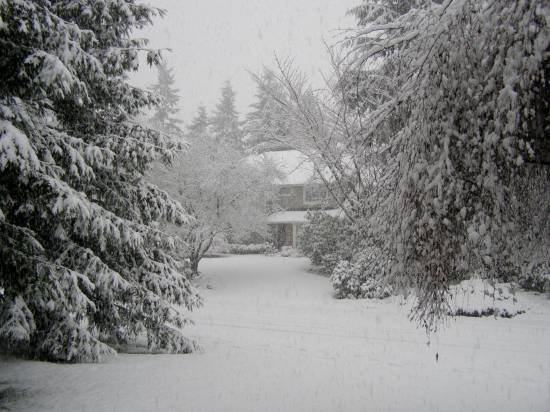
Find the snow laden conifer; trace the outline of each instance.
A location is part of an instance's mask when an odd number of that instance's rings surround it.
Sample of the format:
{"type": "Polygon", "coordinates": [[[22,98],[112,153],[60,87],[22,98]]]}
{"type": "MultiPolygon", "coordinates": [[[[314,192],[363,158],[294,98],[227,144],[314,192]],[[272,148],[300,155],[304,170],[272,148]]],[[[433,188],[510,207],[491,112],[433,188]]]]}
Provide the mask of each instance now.
{"type": "MultiPolygon", "coordinates": [[[[147,335],[149,348],[178,352],[191,352],[197,345],[182,334],[182,329],[189,321],[184,311],[200,304],[200,300],[183,273],[182,265],[170,252],[179,247],[178,240],[159,231],[156,221],[167,220],[181,225],[189,220],[181,205],[154,186],[143,181],[142,176],[150,162],[156,159],[168,161],[172,158],[172,143],[164,136],[131,121],[142,107],[156,103],[149,93],[130,86],[126,81],[128,72],[138,68],[138,50],[145,48],[145,41],[131,38],[132,31],[148,24],[159,11],[130,0],[48,0],[1,0],[0,5],[0,70],[4,79],[0,85],[0,343],[3,350],[44,359],[66,361],[97,361],[114,352],[113,345],[123,343],[142,333],[147,335]]],[[[158,52],[148,52],[148,62],[158,62],[158,52]]]]}
{"type": "MultiPolygon", "coordinates": [[[[369,125],[361,133],[365,146],[375,144],[381,130],[387,131],[386,164],[383,175],[392,188],[378,205],[378,228],[394,261],[392,273],[412,281],[418,288],[418,303],[414,315],[429,329],[435,329],[438,319],[446,314],[449,283],[478,270],[492,278],[507,276],[526,256],[514,258],[514,244],[524,230],[535,222],[519,221],[517,210],[537,215],[541,199],[548,199],[548,134],[549,87],[548,82],[550,33],[548,24],[550,11],[544,1],[510,0],[484,2],[468,0],[422,1],[399,2],[380,0],[367,2],[353,10],[360,27],[350,43],[346,70],[372,72],[387,85],[385,102],[365,112],[362,123],[369,125]],[[538,188],[531,200],[520,196],[519,188],[526,185],[538,188]],[[534,178],[543,184],[532,184],[534,178]]],[[[537,231],[539,244],[546,248],[547,260],[550,229],[546,222],[541,231],[537,231]]]]}
{"type": "Polygon", "coordinates": [[[233,147],[242,151],[243,143],[243,133],[241,129],[241,124],[235,104],[235,93],[229,81],[227,81],[222,88],[222,92],[221,97],[210,120],[211,132],[217,144],[234,146],[233,147]]]}
{"type": "Polygon", "coordinates": [[[285,141],[289,133],[289,126],[286,121],[281,104],[287,100],[284,90],[280,85],[273,71],[265,69],[260,76],[253,76],[257,84],[257,91],[255,97],[255,101],[250,105],[251,111],[247,114],[245,127],[246,141],[246,145],[256,151],[264,151],[289,147],[285,141]]]}
{"type": "Polygon", "coordinates": [[[205,106],[201,106],[197,109],[197,113],[190,123],[187,128],[187,138],[188,136],[191,142],[197,139],[205,139],[207,136],[209,123],[208,115],[205,106]]]}
{"type": "Polygon", "coordinates": [[[155,107],[153,116],[151,118],[153,127],[165,133],[175,136],[181,135],[183,130],[179,127],[181,120],[175,117],[179,111],[178,106],[179,99],[178,90],[173,87],[175,80],[172,68],[168,68],[167,62],[163,61],[157,65],[158,73],[157,83],[150,87],[150,90],[160,98],[160,103],[155,107]]]}

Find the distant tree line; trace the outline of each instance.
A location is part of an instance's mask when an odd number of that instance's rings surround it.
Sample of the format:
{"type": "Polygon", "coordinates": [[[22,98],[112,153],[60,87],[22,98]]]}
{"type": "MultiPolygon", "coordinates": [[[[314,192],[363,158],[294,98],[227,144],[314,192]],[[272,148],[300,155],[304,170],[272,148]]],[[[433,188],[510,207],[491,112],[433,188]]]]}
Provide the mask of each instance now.
{"type": "Polygon", "coordinates": [[[251,144],[245,137],[256,134],[248,132],[251,122],[261,122],[259,111],[265,112],[265,108],[258,109],[252,119],[242,122],[239,118],[235,103],[235,94],[229,81],[221,89],[221,97],[210,117],[203,105],[199,107],[196,115],[184,131],[175,126],[179,97],[174,86],[174,78],[165,64],[160,64],[157,82],[152,88],[158,95],[162,103],[156,107],[150,120],[161,132],[174,136],[180,141],[185,141],[186,146],[171,165],[157,164],[149,171],[149,179],[181,202],[192,218],[188,225],[181,227],[167,224],[164,229],[179,236],[186,244],[180,250],[181,257],[189,259],[192,276],[197,276],[199,263],[217,241],[226,242],[239,242],[254,235],[263,239],[267,234],[265,201],[273,190],[272,181],[276,171],[269,165],[248,160],[251,144]]]}

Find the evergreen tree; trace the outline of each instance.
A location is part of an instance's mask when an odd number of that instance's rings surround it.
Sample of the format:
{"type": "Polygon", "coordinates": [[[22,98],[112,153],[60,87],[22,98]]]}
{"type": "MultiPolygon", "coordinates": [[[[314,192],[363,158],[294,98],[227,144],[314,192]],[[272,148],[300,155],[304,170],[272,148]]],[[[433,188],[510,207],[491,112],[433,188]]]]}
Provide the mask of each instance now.
{"type": "Polygon", "coordinates": [[[193,119],[187,129],[187,133],[192,140],[199,138],[204,138],[208,130],[209,122],[207,112],[204,106],[200,106],[197,111],[197,115],[193,119]]]}
{"type": "Polygon", "coordinates": [[[154,93],[160,97],[160,102],[156,107],[153,116],[151,117],[152,125],[159,130],[174,135],[179,135],[182,131],[179,126],[181,120],[175,117],[179,110],[177,106],[179,101],[178,90],[173,88],[175,82],[173,73],[173,69],[168,67],[164,61],[157,65],[158,73],[158,78],[157,83],[150,88],[154,93]]]}
{"type": "MultiPolygon", "coordinates": [[[[132,38],[130,33],[149,24],[158,11],[132,1],[7,0],[0,3],[0,70],[3,74],[0,95],[0,346],[8,351],[50,360],[75,361],[96,361],[114,352],[113,345],[123,343],[146,332],[149,347],[177,352],[190,352],[196,344],[182,335],[181,328],[190,321],[181,308],[193,309],[201,301],[183,273],[183,265],[171,253],[180,241],[160,231],[156,222],[166,220],[181,225],[189,219],[181,205],[155,186],[145,182],[141,177],[152,160],[172,158],[172,143],[165,136],[136,124],[131,120],[142,108],[157,102],[148,92],[134,88],[125,81],[128,71],[138,68],[138,50],[145,48],[146,41],[132,38]]],[[[159,62],[159,53],[151,51],[147,57],[149,63],[159,62]]]]}
{"type": "Polygon", "coordinates": [[[254,76],[257,83],[256,101],[250,105],[252,110],[247,114],[245,130],[246,136],[246,145],[259,151],[271,150],[277,148],[288,148],[288,145],[284,143],[284,139],[289,135],[289,127],[282,112],[281,103],[287,100],[283,90],[276,78],[272,70],[265,69],[261,76],[254,76]]]}
{"type": "Polygon", "coordinates": [[[392,0],[378,0],[374,9],[371,1],[354,10],[360,26],[353,43],[349,67],[370,72],[377,66],[376,76],[385,80],[377,84],[369,83],[367,96],[372,96],[374,88],[382,89],[387,97],[383,103],[365,113],[361,123],[368,125],[362,133],[365,146],[375,144],[376,133],[386,129],[388,137],[387,163],[382,174],[390,187],[378,211],[381,225],[376,227],[393,257],[392,272],[417,286],[418,298],[414,316],[429,329],[437,328],[438,320],[448,312],[447,298],[450,284],[477,271],[490,278],[507,279],[534,255],[518,253],[518,249],[539,249],[541,260],[549,260],[550,230],[547,205],[541,220],[540,204],[548,204],[549,191],[546,145],[549,127],[548,49],[550,42],[549,11],[542,0],[503,0],[494,2],[409,0],[398,4],[392,0]],[[521,189],[527,187],[534,189],[531,196],[525,196],[521,189]],[[538,241],[524,244],[531,235],[538,241]],[[534,219],[519,220],[523,214],[534,219]]]}
{"type": "Polygon", "coordinates": [[[375,247],[388,257],[388,280],[416,287],[417,297],[412,316],[429,330],[436,329],[442,317],[449,313],[448,299],[450,285],[476,272],[494,280],[512,280],[519,273],[537,269],[542,278],[550,260],[550,190],[549,111],[548,52],[550,41],[549,11],[542,0],[505,0],[489,2],[470,0],[366,0],[351,12],[357,17],[359,28],[348,41],[349,48],[343,58],[334,58],[334,78],[327,93],[306,86],[303,76],[281,63],[279,78],[291,100],[281,106],[292,127],[292,144],[310,155],[319,170],[329,168],[335,189],[344,213],[365,240],[365,256],[375,247]]]}
{"type": "Polygon", "coordinates": [[[238,113],[235,106],[235,93],[229,81],[227,81],[222,88],[222,95],[210,122],[214,139],[217,144],[229,145],[239,149],[241,149],[243,145],[243,132],[242,132],[238,113]]]}

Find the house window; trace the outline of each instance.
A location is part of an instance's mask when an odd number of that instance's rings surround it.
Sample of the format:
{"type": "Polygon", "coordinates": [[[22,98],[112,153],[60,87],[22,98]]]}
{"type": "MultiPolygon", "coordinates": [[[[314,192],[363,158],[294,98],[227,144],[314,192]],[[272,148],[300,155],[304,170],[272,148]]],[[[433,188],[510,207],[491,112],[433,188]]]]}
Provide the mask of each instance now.
{"type": "Polygon", "coordinates": [[[291,188],[289,187],[281,187],[279,190],[279,195],[282,196],[290,196],[291,194],[291,188]]]}
{"type": "Polygon", "coordinates": [[[321,185],[309,185],[304,187],[304,204],[317,204],[325,202],[329,199],[329,193],[325,186],[321,185]]]}

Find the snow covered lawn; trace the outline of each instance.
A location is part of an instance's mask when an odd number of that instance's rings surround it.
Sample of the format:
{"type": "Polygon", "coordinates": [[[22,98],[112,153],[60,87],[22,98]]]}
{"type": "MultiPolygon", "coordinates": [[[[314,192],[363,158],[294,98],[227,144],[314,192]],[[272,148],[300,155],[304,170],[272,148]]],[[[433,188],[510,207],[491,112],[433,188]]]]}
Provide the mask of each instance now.
{"type": "Polygon", "coordinates": [[[461,318],[455,320],[427,346],[426,335],[407,320],[407,311],[392,300],[378,301],[334,300],[328,279],[308,272],[309,265],[307,259],[255,256],[237,256],[205,260],[202,265],[201,291],[206,305],[193,315],[197,325],[187,331],[202,342],[205,352],[191,355],[120,355],[105,364],[65,365],[0,358],[0,405],[16,410],[97,411],[141,411],[160,410],[195,411],[550,411],[550,300],[543,296],[520,293],[528,312],[511,319],[461,318]]]}

